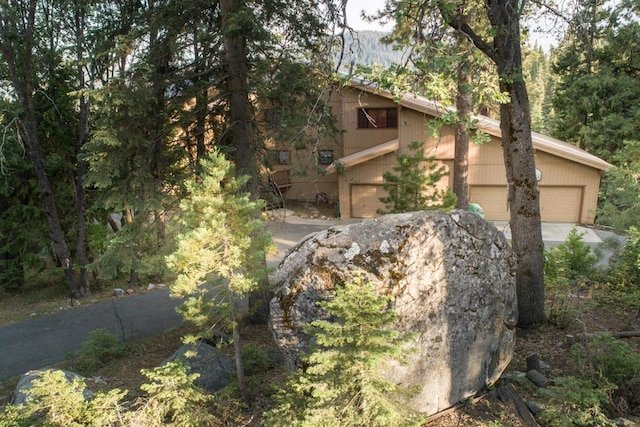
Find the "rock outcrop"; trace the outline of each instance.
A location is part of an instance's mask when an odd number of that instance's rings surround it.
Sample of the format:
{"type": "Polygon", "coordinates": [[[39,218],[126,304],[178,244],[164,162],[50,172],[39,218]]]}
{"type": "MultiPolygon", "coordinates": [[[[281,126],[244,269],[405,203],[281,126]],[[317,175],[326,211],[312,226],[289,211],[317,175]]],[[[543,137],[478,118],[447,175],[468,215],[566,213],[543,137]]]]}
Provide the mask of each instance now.
{"type": "Polygon", "coordinates": [[[399,314],[398,331],[415,335],[407,348],[410,353],[408,364],[391,363],[384,371],[388,379],[404,386],[418,385],[422,390],[407,403],[414,409],[427,414],[436,413],[472,395],[497,380],[511,358],[515,342],[515,326],[517,319],[515,280],[515,259],[507,240],[492,224],[467,211],[446,212],[420,212],[390,215],[345,226],[333,227],[308,237],[293,248],[280,265],[275,275],[276,292],[271,304],[270,326],[290,368],[297,368],[301,354],[308,351],[310,339],[303,331],[303,326],[315,319],[326,317],[317,305],[318,301],[332,298],[334,288],[358,275],[375,284],[377,292],[395,296],[393,307],[399,314]]]}

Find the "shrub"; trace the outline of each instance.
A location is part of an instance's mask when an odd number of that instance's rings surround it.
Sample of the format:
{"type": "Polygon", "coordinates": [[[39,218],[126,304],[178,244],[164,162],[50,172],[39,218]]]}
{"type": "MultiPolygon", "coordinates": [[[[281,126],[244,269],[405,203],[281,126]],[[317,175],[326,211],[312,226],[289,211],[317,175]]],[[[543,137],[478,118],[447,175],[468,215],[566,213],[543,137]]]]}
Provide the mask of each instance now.
{"type": "Polygon", "coordinates": [[[579,315],[579,301],[572,296],[578,294],[581,286],[593,278],[596,272],[596,265],[599,259],[583,241],[583,235],[573,228],[564,242],[550,249],[545,252],[545,279],[547,299],[546,308],[546,315],[549,322],[560,328],[570,328],[579,315]]]}
{"type": "Polygon", "coordinates": [[[263,348],[253,343],[249,343],[242,347],[242,359],[246,375],[251,375],[273,369],[276,365],[274,358],[263,348]]]}
{"type": "Polygon", "coordinates": [[[85,386],[83,382],[78,380],[71,382],[67,381],[63,372],[58,370],[44,373],[40,379],[34,380],[31,388],[25,391],[29,397],[25,405],[7,407],[4,413],[0,413],[0,425],[16,427],[47,426],[97,426],[116,425],[121,415],[122,408],[118,403],[126,393],[119,390],[113,390],[107,393],[98,393],[89,400],[85,400],[83,392],[85,386]]]}
{"type": "Polygon", "coordinates": [[[608,395],[612,387],[596,387],[589,380],[572,377],[564,377],[555,380],[556,384],[548,388],[550,392],[547,406],[539,417],[550,427],[581,426],[614,426],[617,425],[608,418],[604,411],[609,399],[608,395]]]}
{"type": "Polygon", "coordinates": [[[121,356],[125,355],[128,349],[125,343],[120,342],[116,335],[105,329],[96,329],[89,334],[89,338],[83,343],[79,352],[78,357],[74,364],[76,370],[86,374],[90,374],[95,370],[103,366],[108,362],[121,356]]]}
{"type": "Polygon", "coordinates": [[[607,387],[610,383],[615,390],[612,390],[612,401],[618,410],[640,409],[640,355],[632,349],[627,343],[608,334],[598,334],[589,339],[588,345],[578,344],[572,347],[571,358],[581,371],[591,376],[594,382],[602,387],[607,387]]]}

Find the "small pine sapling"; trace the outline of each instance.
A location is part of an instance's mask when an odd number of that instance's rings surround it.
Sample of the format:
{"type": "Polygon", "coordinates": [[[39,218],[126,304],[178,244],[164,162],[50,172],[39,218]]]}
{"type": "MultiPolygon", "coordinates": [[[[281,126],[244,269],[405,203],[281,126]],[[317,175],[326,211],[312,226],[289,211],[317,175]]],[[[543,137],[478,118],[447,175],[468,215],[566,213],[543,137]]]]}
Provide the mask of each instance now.
{"type": "Polygon", "coordinates": [[[452,209],[456,202],[456,196],[449,190],[438,189],[438,184],[442,178],[446,176],[447,172],[444,166],[438,166],[433,157],[426,157],[423,146],[425,142],[413,141],[409,147],[413,154],[396,154],[397,165],[393,166],[393,172],[387,172],[383,173],[384,182],[383,187],[389,194],[385,197],[380,198],[381,202],[385,204],[385,209],[379,209],[378,214],[397,213],[424,210],[452,209]]]}
{"type": "Polygon", "coordinates": [[[305,331],[314,338],[316,348],[305,361],[306,369],[300,371],[275,395],[277,406],[266,415],[268,426],[383,426],[420,425],[422,418],[403,405],[400,400],[401,389],[383,377],[382,370],[385,362],[392,360],[403,360],[404,345],[409,339],[409,335],[401,336],[393,327],[398,321],[398,314],[388,306],[393,297],[376,295],[373,285],[359,278],[336,288],[335,299],[317,304],[330,315],[329,320],[315,320],[308,325],[305,331]]]}
{"type": "Polygon", "coordinates": [[[265,255],[270,245],[270,237],[260,216],[263,205],[260,201],[254,201],[242,189],[247,177],[235,178],[233,165],[220,154],[216,152],[201,162],[201,177],[186,182],[187,195],[180,204],[180,214],[177,220],[178,225],[176,249],[167,259],[168,267],[178,275],[171,289],[172,296],[187,299],[179,309],[185,318],[200,327],[203,336],[220,326],[232,329],[239,388],[244,397],[246,393],[242,364],[239,322],[246,313],[244,304],[249,293],[257,289],[261,278],[265,276],[265,255]]]}

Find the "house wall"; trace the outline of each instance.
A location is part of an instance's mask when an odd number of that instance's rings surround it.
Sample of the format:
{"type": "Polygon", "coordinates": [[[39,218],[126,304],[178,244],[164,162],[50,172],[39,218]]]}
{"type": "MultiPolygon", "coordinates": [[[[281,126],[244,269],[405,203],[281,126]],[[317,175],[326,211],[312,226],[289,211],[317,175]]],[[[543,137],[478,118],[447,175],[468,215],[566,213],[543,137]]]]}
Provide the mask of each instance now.
{"type": "MultiPolygon", "coordinates": [[[[386,98],[352,89],[345,89],[333,98],[332,107],[344,132],[341,138],[339,147],[333,146],[335,159],[350,155],[397,138],[400,142],[399,153],[409,153],[408,144],[415,140],[425,141],[425,154],[436,158],[439,165],[443,165],[449,169],[449,176],[441,181],[441,187],[452,187],[455,129],[451,127],[442,127],[438,136],[429,135],[427,124],[433,117],[408,108],[404,108],[386,98]],[[357,110],[365,107],[395,107],[399,109],[397,129],[357,129],[357,110]]],[[[378,199],[382,193],[383,175],[395,165],[395,153],[387,154],[361,164],[350,167],[343,174],[315,175],[310,161],[314,155],[307,151],[296,152],[292,157],[292,186],[286,197],[301,200],[313,200],[318,191],[324,192],[334,201],[339,201],[341,217],[348,218],[354,213],[362,217],[376,216],[375,210],[380,206],[378,199]]],[[[537,150],[536,165],[543,175],[539,183],[541,194],[541,213],[543,221],[557,221],[593,223],[600,180],[600,170],[537,150]]],[[[490,141],[481,145],[469,144],[469,172],[468,179],[471,201],[480,200],[489,220],[509,219],[506,198],[507,185],[500,138],[491,136],[490,141]]]]}

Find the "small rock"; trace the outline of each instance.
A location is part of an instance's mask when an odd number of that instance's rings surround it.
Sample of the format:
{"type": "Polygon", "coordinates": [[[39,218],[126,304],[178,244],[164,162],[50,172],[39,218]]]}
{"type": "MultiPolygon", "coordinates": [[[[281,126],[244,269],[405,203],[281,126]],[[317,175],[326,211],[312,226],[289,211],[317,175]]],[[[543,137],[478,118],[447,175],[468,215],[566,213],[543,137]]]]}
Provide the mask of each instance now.
{"type": "MultiPolygon", "coordinates": [[[[41,379],[43,374],[46,372],[62,372],[66,381],[71,382],[75,380],[84,381],[85,378],[78,374],[68,371],[53,369],[48,370],[38,370],[30,371],[23,375],[17,385],[14,394],[12,405],[16,406],[26,404],[29,398],[26,390],[30,389],[33,385],[33,380],[41,379]]],[[[94,394],[90,389],[84,387],[83,392],[84,399],[87,400],[91,398],[94,394]]]]}
{"type": "Polygon", "coordinates": [[[147,291],[148,291],[152,290],[156,288],[156,285],[152,283],[149,283],[147,287],[147,291]]]}
{"type": "Polygon", "coordinates": [[[133,289],[129,288],[125,291],[127,292],[125,293],[130,295],[135,293],[135,291],[133,289]]]}
{"type": "Polygon", "coordinates": [[[613,420],[616,425],[620,427],[636,427],[637,424],[634,422],[625,418],[620,417],[613,420]]]}
{"type": "Polygon", "coordinates": [[[163,362],[163,365],[172,361],[178,360],[188,367],[189,373],[198,373],[199,377],[194,381],[198,386],[210,392],[215,392],[220,390],[227,386],[235,377],[235,361],[214,347],[200,341],[197,345],[184,345],[177,350],[170,358],[163,362]]]}
{"type": "Polygon", "coordinates": [[[34,317],[38,315],[34,312],[29,315],[32,317],[34,317]]]}
{"type": "Polygon", "coordinates": [[[113,291],[113,296],[118,297],[122,297],[125,295],[125,291],[123,289],[119,288],[115,288],[113,291]]]}

